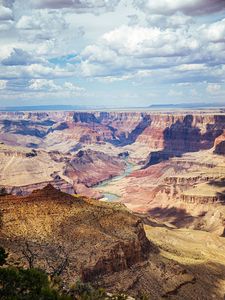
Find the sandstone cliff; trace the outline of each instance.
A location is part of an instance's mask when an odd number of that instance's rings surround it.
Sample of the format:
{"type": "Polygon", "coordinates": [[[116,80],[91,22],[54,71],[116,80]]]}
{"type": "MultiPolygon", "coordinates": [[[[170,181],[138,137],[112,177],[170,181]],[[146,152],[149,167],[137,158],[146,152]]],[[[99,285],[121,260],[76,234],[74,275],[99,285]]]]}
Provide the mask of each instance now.
{"type": "MultiPolygon", "coordinates": [[[[44,189],[35,191],[28,196],[23,197],[9,196],[4,196],[0,197],[0,208],[3,213],[3,226],[1,230],[1,243],[8,247],[12,247],[12,251],[19,251],[19,247],[23,247],[25,241],[29,242],[34,251],[39,257],[37,264],[44,263],[43,257],[48,254],[49,249],[56,247],[57,249],[57,244],[63,245],[65,253],[68,253],[70,264],[64,274],[68,280],[74,280],[75,276],[79,276],[86,281],[93,281],[100,275],[113,273],[117,271],[125,270],[137,263],[144,261],[148,258],[150,252],[154,251],[154,247],[147,239],[141,221],[128,212],[124,207],[120,205],[114,206],[97,202],[86,198],[74,197],[59,191],[48,185],[44,189]],[[17,246],[16,242],[17,238],[22,241],[17,246]],[[72,277],[68,278],[69,273],[72,277]]],[[[46,261],[45,268],[48,268],[46,261]]]]}
{"type": "Polygon", "coordinates": [[[49,185],[42,190],[35,191],[30,195],[25,197],[7,196],[0,197],[0,207],[3,217],[2,226],[0,232],[0,242],[10,253],[10,263],[16,263],[18,257],[26,267],[28,262],[34,266],[43,268],[49,273],[62,268],[60,275],[66,285],[72,284],[79,278],[85,281],[99,284],[111,292],[123,291],[132,296],[137,296],[142,292],[146,294],[152,299],[160,299],[183,286],[195,280],[194,276],[179,264],[160,256],[156,246],[146,238],[142,222],[139,218],[133,215],[121,204],[115,204],[103,203],[82,197],[74,197],[61,192],[49,185]]]}

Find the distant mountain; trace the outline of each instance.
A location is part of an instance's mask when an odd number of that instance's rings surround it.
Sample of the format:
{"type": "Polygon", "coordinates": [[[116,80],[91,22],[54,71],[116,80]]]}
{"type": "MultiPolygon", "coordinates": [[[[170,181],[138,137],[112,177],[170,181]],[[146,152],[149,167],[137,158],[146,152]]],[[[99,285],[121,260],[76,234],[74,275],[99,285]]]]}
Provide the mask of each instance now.
{"type": "Polygon", "coordinates": [[[187,103],[169,104],[153,104],[149,106],[148,107],[148,108],[155,109],[176,109],[181,108],[179,109],[185,108],[196,109],[196,108],[200,109],[211,108],[223,108],[225,107],[225,103],[206,103],[202,102],[204,103],[187,103]]]}

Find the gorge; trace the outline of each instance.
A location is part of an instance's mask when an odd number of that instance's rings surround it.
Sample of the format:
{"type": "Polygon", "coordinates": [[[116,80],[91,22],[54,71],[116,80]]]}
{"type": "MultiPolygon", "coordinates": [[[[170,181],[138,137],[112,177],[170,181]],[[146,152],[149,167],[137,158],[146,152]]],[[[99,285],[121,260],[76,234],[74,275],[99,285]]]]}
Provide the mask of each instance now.
{"type": "MultiPolygon", "coordinates": [[[[52,251],[58,252],[57,243],[66,245],[65,252],[71,252],[71,266],[66,269],[62,276],[67,283],[72,278],[81,277],[83,281],[99,282],[111,292],[123,291],[136,298],[140,290],[149,295],[150,299],[196,299],[195,294],[204,295],[205,299],[223,299],[225,276],[225,146],[225,112],[218,110],[204,110],[200,111],[169,111],[165,112],[149,111],[135,111],[15,112],[0,112],[0,205],[3,221],[0,238],[2,244],[11,251],[12,261],[17,259],[19,250],[17,240],[21,243],[29,242],[30,247],[40,255],[42,247],[45,256],[52,251]],[[209,282],[211,277],[215,281],[215,285],[209,282]]],[[[46,262],[42,260],[38,263],[47,268],[46,262]]]]}

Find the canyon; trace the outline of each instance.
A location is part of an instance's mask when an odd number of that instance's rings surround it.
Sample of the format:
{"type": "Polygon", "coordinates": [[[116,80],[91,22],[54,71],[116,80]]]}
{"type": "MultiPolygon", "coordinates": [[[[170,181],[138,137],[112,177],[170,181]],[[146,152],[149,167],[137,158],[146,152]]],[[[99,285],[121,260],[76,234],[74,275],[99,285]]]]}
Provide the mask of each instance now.
{"type": "Polygon", "coordinates": [[[19,195],[29,194],[32,190],[43,187],[49,183],[71,194],[79,194],[97,199],[103,198],[105,194],[117,196],[112,198],[123,203],[134,212],[146,214],[161,222],[169,222],[172,226],[196,228],[209,231],[213,231],[220,235],[224,233],[225,171],[224,147],[225,135],[225,114],[219,111],[169,112],[144,112],[122,111],[64,112],[0,112],[0,160],[1,164],[0,177],[0,187],[8,193],[19,195]],[[126,169],[129,164],[133,165],[132,172],[126,173],[126,169]],[[109,180],[119,175],[119,180],[109,180]]]}
{"type": "MultiPolygon", "coordinates": [[[[71,253],[71,263],[62,276],[64,281],[71,283],[70,278],[81,278],[85,281],[98,282],[110,292],[124,291],[129,295],[137,297],[140,290],[152,299],[196,299],[195,294],[206,299],[224,299],[225,263],[224,251],[225,243],[225,113],[219,110],[202,110],[200,111],[135,111],[15,112],[0,112],[0,206],[3,220],[0,238],[2,244],[10,251],[12,260],[16,261],[20,245],[28,245],[41,256],[46,257],[50,251],[60,252],[56,245],[65,245],[64,253],[71,253]]],[[[40,260],[40,264],[47,269],[46,261],[40,260]]]]}

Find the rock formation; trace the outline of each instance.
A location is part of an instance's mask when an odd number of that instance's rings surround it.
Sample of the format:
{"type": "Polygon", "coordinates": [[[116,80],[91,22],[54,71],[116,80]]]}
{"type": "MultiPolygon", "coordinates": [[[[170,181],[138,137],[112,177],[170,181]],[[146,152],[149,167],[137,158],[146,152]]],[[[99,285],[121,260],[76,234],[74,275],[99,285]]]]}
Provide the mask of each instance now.
{"type": "MultiPolygon", "coordinates": [[[[7,238],[14,246],[13,242],[16,237],[20,237],[32,244],[34,248],[34,251],[41,252],[42,246],[47,245],[44,251],[48,251],[47,243],[59,243],[65,246],[65,252],[69,253],[71,264],[68,271],[75,276],[80,276],[85,281],[92,281],[100,275],[113,273],[117,271],[125,270],[135,264],[147,259],[150,251],[153,251],[153,246],[146,238],[141,221],[126,211],[125,207],[119,205],[115,207],[99,203],[86,198],[77,197],[75,198],[59,191],[48,185],[44,189],[35,191],[27,197],[5,196],[0,197],[0,207],[3,213],[3,227],[1,233],[1,243],[7,243],[7,238]],[[40,245],[35,245],[35,241],[39,241],[40,245]]],[[[73,276],[70,280],[74,280],[73,276]]],[[[41,254],[39,253],[41,261],[41,254]]]]}
{"type": "MultiPolygon", "coordinates": [[[[190,113],[180,112],[110,112],[64,112],[34,113],[0,113],[0,140],[6,144],[0,146],[0,186],[14,193],[24,194],[49,182],[65,191],[100,198],[100,193],[90,187],[105,180],[122,173],[125,167],[125,159],[143,168],[120,181],[113,183],[107,192],[118,195],[122,201],[132,210],[151,214],[156,208],[164,209],[173,207],[187,210],[188,227],[192,216],[196,221],[206,211],[213,210],[217,204],[221,208],[224,201],[224,187],[214,182],[219,182],[225,177],[224,156],[224,141],[225,119],[224,113],[210,112],[203,111],[190,113]],[[60,178],[56,185],[56,178],[60,178]]],[[[217,218],[218,222],[219,232],[222,228],[221,218],[217,218]]],[[[168,220],[178,225],[178,221],[170,217],[168,220]]]]}
{"type": "Polygon", "coordinates": [[[80,150],[70,161],[67,165],[64,174],[75,182],[85,184],[88,188],[100,182],[110,178],[118,175],[122,172],[125,167],[125,163],[117,157],[110,156],[102,152],[95,151],[88,149],[90,150],[80,150]]]}
{"type": "Polygon", "coordinates": [[[64,266],[61,276],[66,286],[75,283],[78,278],[84,281],[100,284],[110,292],[124,291],[131,296],[139,295],[141,290],[153,299],[159,299],[170,291],[175,290],[180,286],[194,280],[194,276],[178,264],[160,256],[156,246],[146,238],[142,222],[139,218],[131,214],[123,205],[104,203],[82,197],[74,197],[61,192],[48,185],[44,189],[35,191],[27,197],[21,197],[9,195],[0,197],[0,207],[3,216],[2,227],[0,231],[0,242],[10,253],[10,262],[15,263],[19,257],[25,267],[30,263],[36,267],[44,268],[49,274],[60,266],[64,266]],[[32,252],[34,260],[30,261],[29,256],[32,252]]]}

